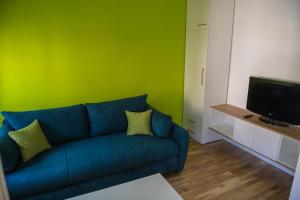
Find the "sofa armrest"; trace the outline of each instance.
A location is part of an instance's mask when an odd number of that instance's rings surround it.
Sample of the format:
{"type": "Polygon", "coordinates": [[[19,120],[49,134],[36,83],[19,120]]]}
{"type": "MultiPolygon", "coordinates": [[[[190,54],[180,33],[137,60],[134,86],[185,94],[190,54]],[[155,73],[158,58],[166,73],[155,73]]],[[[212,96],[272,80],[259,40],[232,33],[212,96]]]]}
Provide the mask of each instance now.
{"type": "Polygon", "coordinates": [[[171,138],[177,143],[179,147],[178,162],[178,167],[177,171],[180,172],[183,170],[187,156],[189,143],[189,136],[187,131],[183,128],[177,125],[178,124],[173,124],[173,128],[171,134],[171,138]]]}
{"type": "Polygon", "coordinates": [[[8,132],[12,130],[13,130],[9,124],[4,120],[3,123],[2,127],[0,127],[0,151],[3,167],[4,171],[6,174],[11,172],[14,171],[18,164],[19,163],[20,155],[18,147],[14,141],[8,136],[8,132]]]}

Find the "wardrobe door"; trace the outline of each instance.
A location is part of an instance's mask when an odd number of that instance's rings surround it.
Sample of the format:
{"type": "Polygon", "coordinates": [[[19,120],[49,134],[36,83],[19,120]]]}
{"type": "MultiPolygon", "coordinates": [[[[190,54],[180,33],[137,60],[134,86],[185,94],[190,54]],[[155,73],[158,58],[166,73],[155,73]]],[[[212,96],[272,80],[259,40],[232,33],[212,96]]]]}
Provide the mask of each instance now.
{"type": "Polygon", "coordinates": [[[204,91],[205,75],[205,71],[207,51],[207,44],[208,30],[198,30],[194,31],[187,32],[186,37],[186,45],[185,68],[185,73],[184,96],[184,124],[185,128],[194,130],[192,132],[199,132],[202,127],[202,116],[204,100],[204,91]]]}
{"type": "Polygon", "coordinates": [[[202,29],[207,29],[208,15],[208,7],[209,1],[207,0],[188,0],[187,3],[187,28],[186,26],[187,31],[190,31],[202,29]]]}

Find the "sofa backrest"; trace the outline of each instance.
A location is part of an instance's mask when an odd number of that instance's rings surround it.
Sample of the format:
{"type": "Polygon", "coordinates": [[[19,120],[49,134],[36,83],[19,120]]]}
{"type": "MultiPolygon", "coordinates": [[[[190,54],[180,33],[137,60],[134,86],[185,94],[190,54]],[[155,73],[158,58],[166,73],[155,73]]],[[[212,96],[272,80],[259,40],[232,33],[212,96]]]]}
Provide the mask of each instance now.
{"type": "Polygon", "coordinates": [[[152,110],[151,121],[151,129],[154,134],[160,137],[169,137],[170,135],[171,130],[173,126],[172,117],[159,111],[150,105],[147,105],[147,109],[151,109],[152,110]]]}
{"type": "Polygon", "coordinates": [[[35,119],[39,120],[41,127],[50,144],[54,145],[70,141],[87,137],[90,135],[89,130],[89,126],[88,119],[85,107],[82,103],[81,105],[77,105],[66,107],[41,110],[18,112],[2,112],[2,114],[13,129],[17,130],[25,127],[32,123],[35,119]]]}
{"type": "Polygon", "coordinates": [[[146,100],[148,95],[143,95],[135,97],[116,100],[112,101],[108,101],[99,103],[90,103],[86,104],[86,106],[89,118],[91,133],[92,136],[103,135],[111,133],[122,132],[127,130],[127,120],[126,116],[125,111],[126,110],[133,112],[141,112],[146,110],[147,105],[146,100]]]}
{"type": "Polygon", "coordinates": [[[42,129],[50,144],[54,145],[88,137],[91,136],[95,136],[127,131],[127,124],[128,126],[125,110],[133,112],[142,112],[148,109],[153,109],[151,120],[151,128],[154,134],[160,137],[169,137],[170,131],[172,127],[172,118],[168,115],[162,113],[147,104],[147,95],[143,95],[134,97],[97,103],[89,103],[85,105],[81,104],[67,107],[31,111],[17,112],[2,112],[2,114],[5,118],[6,122],[15,130],[17,130],[25,127],[32,123],[35,119],[39,120],[42,129]]]}

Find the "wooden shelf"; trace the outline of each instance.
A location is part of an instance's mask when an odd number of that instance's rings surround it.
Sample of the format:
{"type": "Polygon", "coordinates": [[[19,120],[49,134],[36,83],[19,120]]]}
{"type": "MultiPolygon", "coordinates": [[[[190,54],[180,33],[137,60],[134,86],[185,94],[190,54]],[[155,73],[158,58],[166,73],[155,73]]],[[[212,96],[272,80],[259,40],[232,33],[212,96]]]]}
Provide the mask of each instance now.
{"type": "Polygon", "coordinates": [[[300,142],[300,128],[296,126],[282,127],[277,126],[270,124],[265,123],[260,120],[259,119],[259,115],[245,109],[244,109],[234,106],[227,104],[224,104],[220,105],[210,107],[212,108],[219,111],[240,119],[242,120],[270,130],[285,136],[291,138],[300,142]],[[249,114],[251,114],[254,116],[246,119],[242,117],[249,114]]]}

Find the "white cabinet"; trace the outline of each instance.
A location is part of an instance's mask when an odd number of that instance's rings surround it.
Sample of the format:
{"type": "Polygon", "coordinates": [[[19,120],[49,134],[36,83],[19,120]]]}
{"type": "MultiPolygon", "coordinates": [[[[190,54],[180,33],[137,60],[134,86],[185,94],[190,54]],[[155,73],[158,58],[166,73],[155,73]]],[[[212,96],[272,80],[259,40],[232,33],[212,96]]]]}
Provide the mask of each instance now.
{"type": "Polygon", "coordinates": [[[249,148],[252,148],[254,139],[255,130],[255,126],[253,125],[238,119],[235,119],[234,128],[234,140],[243,145],[249,148]]]}
{"type": "Polygon", "coordinates": [[[188,130],[191,135],[199,133],[201,131],[202,127],[203,107],[204,103],[204,87],[207,52],[208,30],[205,28],[199,28],[200,21],[205,24],[207,23],[208,0],[189,0],[188,3],[186,42],[185,63],[185,75],[184,90],[183,123],[184,128],[188,130]]]}
{"type": "Polygon", "coordinates": [[[253,144],[253,148],[256,152],[260,153],[265,156],[273,160],[276,160],[278,154],[281,137],[280,135],[263,128],[257,127],[255,131],[253,144]]]}
{"type": "Polygon", "coordinates": [[[210,128],[219,133],[221,133],[226,136],[232,139],[233,137],[234,118],[219,111],[211,109],[210,111],[209,126],[210,128]]]}
{"type": "Polygon", "coordinates": [[[197,130],[201,130],[202,126],[203,101],[204,99],[204,82],[206,58],[207,38],[207,30],[199,30],[197,31],[187,32],[186,37],[186,56],[185,73],[184,96],[184,114],[183,118],[185,125],[189,125],[189,127],[185,127],[191,129],[192,127],[197,130]]]}
{"type": "Polygon", "coordinates": [[[202,113],[204,90],[204,80],[206,60],[207,36],[207,31],[200,30],[198,31],[186,32],[186,46],[185,67],[186,65],[185,72],[185,82],[184,86],[185,110],[189,113],[193,112],[197,114],[202,113]]]}
{"type": "Polygon", "coordinates": [[[299,189],[300,185],[300,160],[299,156],[300,152],[300,139],[298,139],[297,134],[300,133],[300,128],[291,126],[292,127],[278,127],[262,123],[259,119],[259,116],[254,114],[251,118],[245,120],[244,116],[249,115],[249,111],[227,104],[220,105],[211,107],[209,111],[209,128],[214,131],[223,135],[229,143],[228,137],[236,142],[230,142],[241,148],[286,172],[292,175],[295,169],[295,175],[291,192],[290,200],[295,200],[299,199],[300,195],[299,189]],[[246,149],[242,146],[248,147],[246,149]]]}
{"type": "Polygon", "coordinates": [[[278,161],[283,164],[293,169],[295,169],[297,164],[298,159],[300,150],[300,143],[297,141],[286,137],[282,137],[278,158],[278,161]]]}
{"type": "MultiPolygon", "coordinates": [[[[268,128],[264,128],[258,118],[247,121],[240,117],[244,115],[238,114],[244,111],[236,107],[231,106],[227,104],[216,106],[211,108],[209,114],[209,128],[214,131],[221,134],[254,151],[265,157],[277,162],[292,169],[296,168],[298,159],[300,152],[300,141],[291,138],[279,132],[275,132],[268,128]]],[[[289,131],[294,130],[292,127],[289,131]]]]}
{"type": "MultiPolygon", "coordinates": [[[[202,144],[218,140],[221,137],[209,129],[209,106],[216,104],[225,103],[227,98],[228,78],[230,62],[233,20],[234,0],[187,0],[187,18],[186,35],[185,70],[184,93],[183,123],[183,127],[189,131],[191,137],[202,144]]],[[[227,133],[228,137],[233,138],[233,128],[225,124],[215,127],[227,133]]]]}
{"type": "Polygon", "coordinates": [[[234,128],[234,140],[239,143],[265,156],[273,160],[276,160],[278,154],[281,137],[280,135],[263,128],[256,126],[252,124],[239,119],[235,119],[234,128]]]}
{"type": "Polygon", "coordinates": [[[233,19],[234,11],[234,0],[209,0],[209,14],[208,27],[209,33],[208,40],[208,44],[207,61],[205,77],[205,90],[203,110],[203,119],[202,129],[198,137],[198,141],[203,144],[221,139],[220,136],[213,131],[209,127],[209,108],[214,105],[222,104],[226,103],[227,98],[228,78],[229,71],[230,67],[231,47],[232,35],[233,19]]]}
{"type": "Polygon", "coordinates": [[[208,15],[208,5],[209,1],[207,0],[188,0],[187,3],[187,28],[186,26],[187,31],[190,31],[202,29],[207,29],[208,15]]]}

